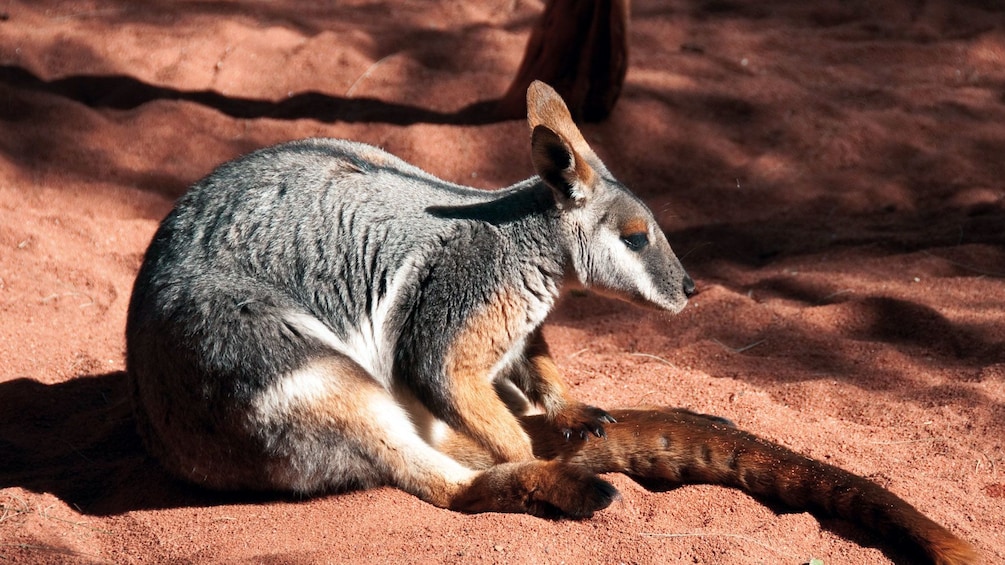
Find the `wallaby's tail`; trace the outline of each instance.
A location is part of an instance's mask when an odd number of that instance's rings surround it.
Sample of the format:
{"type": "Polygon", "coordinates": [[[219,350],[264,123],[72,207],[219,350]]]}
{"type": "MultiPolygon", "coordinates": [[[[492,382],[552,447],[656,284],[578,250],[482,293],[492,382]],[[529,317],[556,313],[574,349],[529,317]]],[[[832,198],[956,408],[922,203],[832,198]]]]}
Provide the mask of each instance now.
{"type": "Polygon", "coordinates": [[[534,443],[535,454],[542,458],[564,460],[596,473],[619,472],[651,482],[720,484],[735,487],[767,500],[780,501],[792,507],[839,517],[875,530],[900,548],[921,552],[937,565],[957,565],[977,563],[977,554],[971,546],[925,516],[905,501],[871,481],[838,468],[812,459],[733,427],[723,420],[683,410],[655,408],[609,411],[619,423],[606,425],[607,439],[575,439],[570,441],[537,416],[523,417],[523,423],[534,443]]]}

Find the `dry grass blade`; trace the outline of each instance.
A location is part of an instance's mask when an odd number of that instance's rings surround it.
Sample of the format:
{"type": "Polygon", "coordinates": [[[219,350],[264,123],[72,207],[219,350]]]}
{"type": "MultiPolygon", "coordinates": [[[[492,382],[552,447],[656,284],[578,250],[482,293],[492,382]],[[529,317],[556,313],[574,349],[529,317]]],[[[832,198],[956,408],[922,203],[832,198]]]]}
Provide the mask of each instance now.
{"type": "Polygon", "coordinates": [[[27,514],[31,512],[31,507],[24,499],[10,495],[8,501],[9,502],[0,503],[0,524],[2,524],[6,521],[21,515],[27,514]]]}
{"type": "Polygon", "coordinates": [[[719,345],[728,351],[737,354],[742,353],[757,346],[766,342],[765,338],[760,340],[738,348],[731,347],[718,340],[713,338],[712,341],[719,345]]]}
{"type": "Polygon", "coordinates": [[[661,533],[641,532],[640,535],[644,537],[667,538],[723,538],[739,540],[745,543],[753,544],[768,550],[778,555],[787,555],[787,554],[759,540],[740,534],[717,532],[696,532],[674,533],[661,533]]]}
{"type": "Polygon", "coordinates": [[[637,352],[635,353],[630,353],[631,356],[635,356],[640,357],[652,359],[676,369],[677,368],[674,364],[667,360],[661,357],[652,354],[637,352]]]}

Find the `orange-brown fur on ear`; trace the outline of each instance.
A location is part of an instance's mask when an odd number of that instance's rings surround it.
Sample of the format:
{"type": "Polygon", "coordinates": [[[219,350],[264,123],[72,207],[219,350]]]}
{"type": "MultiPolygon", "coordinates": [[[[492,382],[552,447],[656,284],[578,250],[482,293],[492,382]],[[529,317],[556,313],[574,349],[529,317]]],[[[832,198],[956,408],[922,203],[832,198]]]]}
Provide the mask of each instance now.
{"type": "Polygon", "coordinates": [[[576,204],[582,204],[595,188],[596,176],[591,166],[569,144],[564,138],[545,125],[537,125],[532,132],[532,159],[536,170],[543,180],[560,195],[563,202],[570,201],[576,204]]]}
{"type": "Polygon", "coordinates": [[[540,81],[534,81],[527,90],[527,101],[528,123],[531,130],[542,125],[553,131],[569,145],[577,156],[576,163],[584,162],[589,159],[596,160],[595,154],[576,125],[564,101],[551,87],[540,81]]]}

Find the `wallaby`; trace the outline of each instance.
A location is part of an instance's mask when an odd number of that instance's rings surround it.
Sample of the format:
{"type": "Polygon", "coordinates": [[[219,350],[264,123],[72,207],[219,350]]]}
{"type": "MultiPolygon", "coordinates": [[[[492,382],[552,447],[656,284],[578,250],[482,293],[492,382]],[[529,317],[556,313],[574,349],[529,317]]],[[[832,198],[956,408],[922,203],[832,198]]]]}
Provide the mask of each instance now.
{"type": "Polygon", "coordinates": [[[127,367],[140,432],[151,453],[173,474],[209,488],[289,491],[308,494],[391,484],[438,506],[466,512],[524,512],[542,516],[583,518],[611,504],[618,492],[597,474],[618,471],[646,480],[719,483],[867,524],[919,548],[935,563],[969,563],[974,559],[969,546],[892,494],[862,478],[803,457],[728,426],[720,419],[672,409],[604,410],[574,400],[550,355],[540,328],[563,286],[578,285],[671,313],[681,310],[695,289],[649,209],[613,177],[584,140],[559,95],[539,81],[527,89],[534,177],[496,192],[450,184],[373,147],[342,140],[310,139],[264,149],[219,167],[181,198],[154,236],[136,280],[127,320],[127,367]]]}

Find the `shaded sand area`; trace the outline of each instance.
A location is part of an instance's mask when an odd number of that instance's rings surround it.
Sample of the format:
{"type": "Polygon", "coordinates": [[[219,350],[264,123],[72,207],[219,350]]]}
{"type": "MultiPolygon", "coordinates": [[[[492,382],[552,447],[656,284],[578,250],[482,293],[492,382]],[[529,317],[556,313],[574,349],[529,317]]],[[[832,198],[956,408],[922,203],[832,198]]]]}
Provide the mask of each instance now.
{"type": "MultiPolygon", "coordinates": [[[[531,175],[525,123],[489,123],[456,111],[504,92],[543,3],[524,0],[477,2],[151,2],[32,0],[0,5],[0,562],[50,563],[156,562],[643,563],[887,563],[897,559],[875,536],[841,522],[766,506],[738,491],[695,485],[656,494],[614,475],[623,498],[590,520],[553,522],[519,515],[461,515],[432,507],[391,488],[304,500],[215,495],[175,483],[144,455],[131,424],[122,369],[125,310],[135,272],[154,228],[186,186],[226,159],[265,145],[311,135],[347,137],[378,145],[448,180],[491,188],[531,175]]],[[[882,484],[978,547],[991,563],[1005,559],[1005,12],[999,2],[634,1],[630,67],[621,100],[608,120],[583,131],[613,172],[649,202],[702,292],[673,319],[595,297],[570,296],[546,326],[553,352],[579,397],[601,406],[666,403],[729,417],[739,426],[882,484]]]]}

